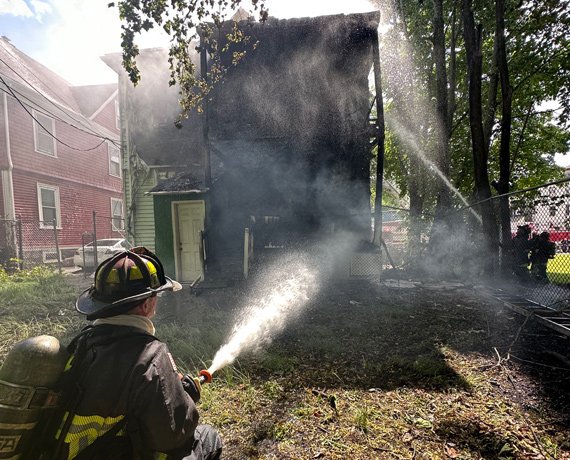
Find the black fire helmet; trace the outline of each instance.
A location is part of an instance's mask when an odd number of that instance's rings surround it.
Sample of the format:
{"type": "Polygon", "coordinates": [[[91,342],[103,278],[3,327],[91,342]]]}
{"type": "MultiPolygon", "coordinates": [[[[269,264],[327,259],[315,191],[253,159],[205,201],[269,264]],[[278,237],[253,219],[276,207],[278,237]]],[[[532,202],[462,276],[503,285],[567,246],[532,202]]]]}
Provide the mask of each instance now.
{"type": "Polygon", "coordinates": [[[163,267],[157,256],[144,247],[137,247],[119,253],[101,263],[96,269],[94,285],[83,292],[76,301],[76,311],[86,315],[88,320],[113,316],[124,313],[141,301],[166,290],[177,291],[183,287],[179,283],[165,276],[163,267]]]}

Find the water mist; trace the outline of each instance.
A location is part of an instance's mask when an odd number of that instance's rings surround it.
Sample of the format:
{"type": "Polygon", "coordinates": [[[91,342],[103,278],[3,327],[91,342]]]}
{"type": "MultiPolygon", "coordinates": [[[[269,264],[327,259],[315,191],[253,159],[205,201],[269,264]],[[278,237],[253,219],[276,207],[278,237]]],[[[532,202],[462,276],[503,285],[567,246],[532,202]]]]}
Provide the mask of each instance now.
{"type": "Polygon", "coordinates": [[[211,374],[230,364],[242,353],[246,351],[254,351],[271,342],[276,333],[282,331],[286,324],[297,316],[308,303],[312,293],[317,291],[318,279],[316,270],[298,258],[293,261],[282,261],[267,272],[259,282],[260,286],[248,305],[240,315],[227,343],[221,347],[216,354],[208,371],[211,374]]]}

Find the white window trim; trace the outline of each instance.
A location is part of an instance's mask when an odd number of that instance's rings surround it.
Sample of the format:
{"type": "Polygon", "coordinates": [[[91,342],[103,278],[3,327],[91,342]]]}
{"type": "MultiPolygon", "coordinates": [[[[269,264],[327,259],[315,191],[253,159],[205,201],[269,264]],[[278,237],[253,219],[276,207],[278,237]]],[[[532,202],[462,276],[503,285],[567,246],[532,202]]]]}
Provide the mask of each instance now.
{"type": "Polygon", "coordinates": [[[55,119],[45,114],[32,109],[33,119],[33,126],[34,148],[35,152],[47,156],[54,158],[57,158],[57,153],[56,130],[55,119]],[[48,152],[41,151],[38,147],[37,130],[41,128],[40,124],[35,120],[38,118],[38,114],[47,118],[52,121],[53,132],[51,134],[53,146],[53,154],[48,152]]]}
{"type": "Polygon", "coordinates": [[[39,224],[40,228],[45,229],[53,229],[53,225],[49,225],[44,222],[42,201],[41,198],[41,189],[48,189],[54,191],[55,195],[56,216],[57,222],[56,229],[62,229],[61,220],[60,204],[59,187],[45,184],[37,183],[37,194],[38,206],[39,224]]]}
{"type": "Polygon", "coordinates": [[[109,168],[108,166],[109,175],[115,177],[121,178],[122,174],[121,169],[122,169],[121,154],[120,148],[116,147],[112,142],[107,142],[109,168]],[[118,164],[119,174],[117,175],[112,173],[111,170],[111,163],[112,165],[111,157],[112,157],[111,153],[113,148],[115,148],[118,152],[118,160],[119,158],[118,164]]]}
{"type": "Polygon", "coordinates": [[[111,197],[110,199],[110,203],[111,209],[110,207],[111,223],[112,231],[119,232],[120,232],[124,231],[124,205],[123,200],[119,198],[115,198],[111,197]],[[123,228],[118,228],[114,225],[114,221],[115,215],[114,217],[113,211],[114,207],[113,206],[114,202],[120,202],[121,206],[121,216],[123,227],[123,228]]]}

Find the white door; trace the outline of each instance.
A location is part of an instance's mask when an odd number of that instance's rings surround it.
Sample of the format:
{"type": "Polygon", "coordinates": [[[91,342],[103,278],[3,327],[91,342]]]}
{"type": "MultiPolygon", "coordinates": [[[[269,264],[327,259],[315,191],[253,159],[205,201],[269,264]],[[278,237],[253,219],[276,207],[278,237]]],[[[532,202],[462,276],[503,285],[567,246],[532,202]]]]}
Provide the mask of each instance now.
{"type": "Polygon", "coordinates": [[[203,269],[202,246],[201,236],[204,229],[205,213],[205,208],[203,200],[194,202],[180,203],[176,205],[177,225],[176,233],[177,233],[176,249],[177,253],[177,279],[182,282],[191,282],[203,275],[203,269]]]}

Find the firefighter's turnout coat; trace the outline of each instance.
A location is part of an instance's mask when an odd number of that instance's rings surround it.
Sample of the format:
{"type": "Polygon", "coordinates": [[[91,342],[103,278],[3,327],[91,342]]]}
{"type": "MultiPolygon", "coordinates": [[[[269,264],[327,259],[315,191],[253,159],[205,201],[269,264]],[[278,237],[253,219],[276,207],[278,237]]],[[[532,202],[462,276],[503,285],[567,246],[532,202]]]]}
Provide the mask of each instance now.
{"type": "Polygon", "coordinates": [[[178,458],[191,451],[194,440],[194,433],[199,417],[194,401],[184,389],[180,376],[166,345],[150,333],[138,327],[112,324],[99,324],[85,331],[71,344],[72,354],[64,373],[62,388],[65,399],[58,430],[56,437],[59,448],[57,459],[89,458],[98,459],[167,458],[166,453],[178,458]]]}

